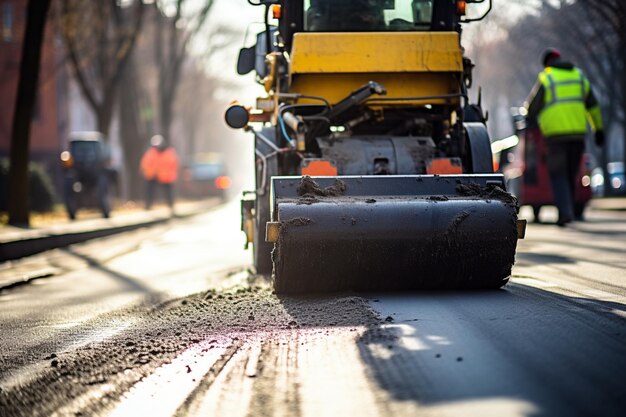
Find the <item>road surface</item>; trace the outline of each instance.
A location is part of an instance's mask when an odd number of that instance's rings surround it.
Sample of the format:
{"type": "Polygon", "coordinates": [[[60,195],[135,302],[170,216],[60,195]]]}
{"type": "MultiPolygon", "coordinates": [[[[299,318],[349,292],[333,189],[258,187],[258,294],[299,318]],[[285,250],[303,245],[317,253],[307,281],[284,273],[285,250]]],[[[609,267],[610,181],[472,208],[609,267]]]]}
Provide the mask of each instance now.
{"type": "Polygon", "coordinates": [[[40,270],[46,278],[0,293],[0,416],[231,416],[623,416],[626,402],[626,212],[592,212],[588,221],[563,229],[550,225],[529,225],[526,240],[520,242],[512,281],[499,291],[384,294],[348,294],[323,297],[276,297],[264,280],[247,273],[250,254],[244,251],[236,202],[197,217],[42,254],[0,266],[1,275],[40,270]]]}

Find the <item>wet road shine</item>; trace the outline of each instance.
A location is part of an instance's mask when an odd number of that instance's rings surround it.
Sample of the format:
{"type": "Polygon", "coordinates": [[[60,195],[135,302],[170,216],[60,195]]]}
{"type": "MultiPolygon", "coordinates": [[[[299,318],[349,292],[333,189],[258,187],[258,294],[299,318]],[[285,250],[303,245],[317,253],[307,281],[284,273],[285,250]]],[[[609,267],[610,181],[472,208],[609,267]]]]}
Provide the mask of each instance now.
{"type": "Polygon", "coordinates": [[[500,291],[345,294],[321,297],[276,297],[265,283],[246,272],[250,254],[243,251],[236,203],[195,218],[176,221],[165,227],[132,233],[45,254],[24,261],[56,268],[53,276],[0,294],[0,416],[150,415],[167,416],[621,416],[626,408],[623,384],[626,367],[626,218],[621,212],[591,212],[587,221],[562,230],[552,225],[531,225],[520,244],[511,282],[500,291]]]}

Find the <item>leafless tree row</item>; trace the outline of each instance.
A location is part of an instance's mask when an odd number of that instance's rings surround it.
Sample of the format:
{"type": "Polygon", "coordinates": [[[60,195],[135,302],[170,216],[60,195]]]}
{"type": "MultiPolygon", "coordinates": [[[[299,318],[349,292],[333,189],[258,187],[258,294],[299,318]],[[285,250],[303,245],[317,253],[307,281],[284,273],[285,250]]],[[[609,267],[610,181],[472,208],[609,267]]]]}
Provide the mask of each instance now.
{"type": "MultiPolygon", "coordinates": [[[[196,85],[209,84],[213,81],[192,65],[184,66],[188,62],[190,41],[197,35],[210,33],[206,26],[208,16],[215,0],[128,0],[124,1],[114,0],[93,1],[75,0],[58,0],[57,16],[71,68],[83,96],[96,117],[98,130],[108,135],[115,112],[119,114],[120,132],[130,196],[136,197],[140,195],[141,182],[136,167],[149,137],[157,133],[171,137],[173,120],[197,111],[201,97],[194,103],[179,99],[178,93],[185,78],[194,78],[196,85]],[[175,109],[182,104],[190,105],[185,109],[175,109]]],[[[189,126],[190,131],[196,126],[189,126]]]]}
{"type": "MultiPolygon", "coordinates": [[[[475,52],[480,56],[479,77],[481,84],[485,85],[488,99],[492,104],[506,102],[508,106],[519,106],[533,84],[541,68],[540,57],[543,50],[548,46],[560,49],[565,58],[581,68],[591,81],[602,107],[607,131],[614,131],[613,141],[624,140],[623,129],[612,130],[617,126],[625,126],[626,119],[626,2],[622,0],[539,0],[527,9],[528,13],[516,21],[508,23],[505,36],[493,40],[482,38],[475,52]]],[[[620,155],[610,156],[621,160],[620,155]]]]}
{"type": "MultiPolygon", "coordinates": [[[[46,20],[62,38],[67,62],[85,101],[94,114],[98,130],[108,136],[115,114],[119,115],[120,135],[130,197],[139,197],[141,180],[136,169],[150,135],[157,133],[169,136],[175,119],[185,114],[183,123],[201,120],[199,116],[192,116],[203,108],[200,96],[194,103],[178,99],[178,93],[185,80],[183,73],[201,90],[209,96],[211,92],[199,87],[213,85],[200,69],[188,64],[190,39],[206,31],[206,21],[215,0],[101,0],[96,1],[74,0],[30,0],[27,17],[39,23],[27,27],[25,40],[40,38],[46,20]],[[188,106],[177,112],[176,106],[188,106]]],[[[16,114],[20,123],[14,121],[11,162],[11,201],[16,203],[10,208],[9,219],[10,224],[27,225],[29,220],[28,202],[22,196],[26,181],[29,150],[29,130],[23,127],[32,117],[32,100],[27,103],[18,102],[16,114]]],[[[28,78],[22,75],[26,88],[23,97],[31,97],[36,89],[37,73],[28,78]]],[[[28,44],[26,56],[38,58],[33,45],[28,44]]],[[[28,65],[33,71],[39,68],[38,61],[28,65]]],[[[196,126],[189,126],[192,132],[196,126]]]]}

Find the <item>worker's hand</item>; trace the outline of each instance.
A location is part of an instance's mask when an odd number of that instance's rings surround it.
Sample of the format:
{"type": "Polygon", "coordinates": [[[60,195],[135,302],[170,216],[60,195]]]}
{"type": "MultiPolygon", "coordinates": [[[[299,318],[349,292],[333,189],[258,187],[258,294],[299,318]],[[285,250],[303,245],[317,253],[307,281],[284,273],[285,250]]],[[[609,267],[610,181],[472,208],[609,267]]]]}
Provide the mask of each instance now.
{"type": "Polygon", "coordinates": [[[597,146],[601,147],[603,146],[605,141],[604,132],[600,130],[595,132],[595,142],[597,146]]]}

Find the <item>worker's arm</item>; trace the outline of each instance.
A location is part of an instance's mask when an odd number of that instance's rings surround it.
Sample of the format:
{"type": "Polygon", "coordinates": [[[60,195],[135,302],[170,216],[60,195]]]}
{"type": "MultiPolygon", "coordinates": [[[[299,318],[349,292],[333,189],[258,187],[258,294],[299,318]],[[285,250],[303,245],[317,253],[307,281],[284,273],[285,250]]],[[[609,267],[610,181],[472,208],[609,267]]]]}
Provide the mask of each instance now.
{"type": "Polygon", "coordinates": [[[600,108],[599,104],[596,99],[591,88],[588,79],[586,83],[588,87],[587,91],[588,91],[587,95],[585,99],[585,106],[587,110],[589,117],[590,122],[592,126],[595,131],[603,131],[603,122],[600,108]]]}
{"type": "Polygon", "coordinates": [[[527,119],[535,119],[538,117],[544,106],[544,88],[541,82],[537,80],[524,104],[527,111],[527,119]]]}

